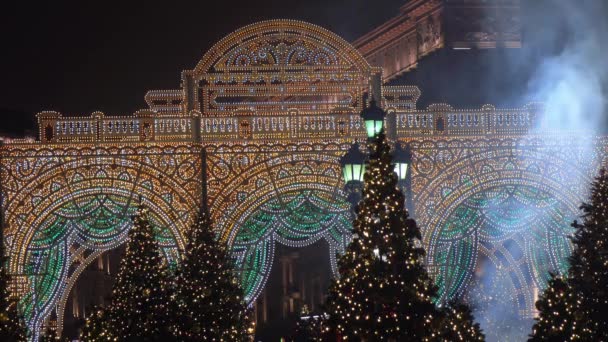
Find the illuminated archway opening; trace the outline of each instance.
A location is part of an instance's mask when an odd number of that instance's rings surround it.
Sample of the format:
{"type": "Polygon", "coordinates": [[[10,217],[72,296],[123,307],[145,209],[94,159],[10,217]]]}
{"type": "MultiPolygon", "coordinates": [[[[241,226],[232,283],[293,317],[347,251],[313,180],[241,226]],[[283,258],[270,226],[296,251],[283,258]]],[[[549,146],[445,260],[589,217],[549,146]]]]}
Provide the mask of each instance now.
{"type": "Polygon", "coordinates": [[[232,252],[236,262],[247,301],[251,303],[256,299],[262,290],[268,278],[273,263],[276,243],[292,247],[304,247],[323,239],[329,244],[329,258],[333,273],[337,274],[335,254],[343,252],[346,245],[350,240],[352,226],[348,210],[349,206],[343,199],[337,198],[332,194],[314,189],[302,189],[297,191],[286,192],[265,202],[248,217],[242,227],[235,236],[232,246],[232,252]]]}
{"type": "Polygon", "coordinates": [[[529,324],[522,323],[534,316],[534,304],[546,283],[550,271],[564,273],[567,268],[567,259],[571,251],[570,240],[572,229],[569,224],[577,213],[570,204],[545,185],[523,182],[506,182],[502,184],[482,184],[478,187],[473,187],[465,199],[451,208],[435,233],[428,261],[432,267],[439,290],[441,303],[454,298],[463,298],[474,307],[476,315],[484,327],[490,330],[529,328],[529,324]]]}
{"type": "Polygon", "coordinates": [[[266,284],[260,295],[256,300],[253,310],[256,320],[256,340],[268,341],[277,340],[284,336],[290,336],[302,315],[304,306],[311,315],[317,315],[322,312],[321,305],[324,301],[332,276],[332,272],[329,260],[327,256],[329,252],[329,244],[324,240],[320,240],[315,243],[304,247],[291,247],[278,243],[276,245],[274,262],[266,284]]]}
{"type": "MultiPolygon", "coordinates": [[[[140,200],[134,200],[132,193],[115,189],[111,194],[100,192],[81,193],[68,200],[55,204],[54,209],[40,221],[27,249],[25,275],[29,284],[29,291],[22,297],[20,304],[32,332],[39,332],[44,320],[55,311],[59,326],[63,324],[64,312],[71,290],[84,270],[103,253],[123,245],[127,238],[128,231],[132,226],[132,218],[135,214],[140,200]]],[[[151,208],[149,218],[156,232],[156,238],[168,263],[175,264],[179,258],[178,240],[162,212],[153,202],[144,200],[142,204],[151,208]]]]}

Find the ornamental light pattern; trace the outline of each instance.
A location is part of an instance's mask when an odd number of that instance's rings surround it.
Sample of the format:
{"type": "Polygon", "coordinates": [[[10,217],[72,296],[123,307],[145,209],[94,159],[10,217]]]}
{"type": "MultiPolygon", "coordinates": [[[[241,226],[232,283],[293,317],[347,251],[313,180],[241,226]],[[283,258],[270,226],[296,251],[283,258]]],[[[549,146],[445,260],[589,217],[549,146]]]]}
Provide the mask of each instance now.
{"type": "Polygon", "coordinates": [[[386,119],[387,134],[392,143],[410,146],[413,213],[422,230],[427,266],[441,289],[440,302],[461,294],[483,299],[488,295],[476,290],[482,272],[495,271],[497,281],[486,286],[501,288],[522,316],[532,316],[536,290],[545,286],[549,270],[563,271],[569,250],[569,222],[575,217],[586,190],[582,186],[606,160],[607,138],[585,137],[578,132],[530,133],[544,107],[538,104],[512,109],[498,109],[489,105],[476,110],[455,109],[442,103],[419,109],[415,106],[421,91],[413,86],[382,86],[382,69],[371,67],[355,48],[335,34],[317,26],[293,20],[272,20],[249,25],[223,38],[205,54],[194,69],[182,72],[180,89],[150,91],[144,97],[149,107],[128,116],[108,116],[98,111],[88,116],[65,116],[54,111],[38,114],[39,141],[12,141],[1,146],[0,176],[5,237],[13,281],[30,328],[38,330],[54,310],[60,327],[68,295],[81,272],[100,254],[123,244],[139,201],[150,208],[150,217],[168,263],[178,262],[187,231],[202,204],[207,201],[218,237],[231,246],[248,302],[253,302],[260,293],[270,273],[276,243],[301,247],[324,239],[329,245],[331,265],[336,273],[335,254],[342,252],[351,239],[350,206],[344,193],[339,160],[355,141],[362,143],[367,139],[359,111],[374,96],[389,114],[386,119]],[[595,148],[591,154],[580,154],[572,140],[584,139],[595,148]]]}

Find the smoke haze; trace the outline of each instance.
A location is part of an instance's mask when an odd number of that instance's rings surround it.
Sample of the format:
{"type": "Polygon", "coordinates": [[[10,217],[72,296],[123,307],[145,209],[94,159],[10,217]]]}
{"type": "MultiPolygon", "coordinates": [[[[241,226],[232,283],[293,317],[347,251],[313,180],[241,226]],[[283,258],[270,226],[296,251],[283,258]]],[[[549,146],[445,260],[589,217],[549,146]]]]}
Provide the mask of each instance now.
{"type": "MultiPolygon", "coordinates": [[[[527,87],[520,91],[513,89],[506,92],[505,103],[541,102],[545,108],[530,134],[553,132],[558,135],[546,138],[548,144],[564,144],[577,149],[583,168],[589,166],[589,176],[593,176],[597,170],[591,168],[596,153],[593,137],[606,132],[606,99],[608,80],[608,22],[606,18],[608,11],[607,1],[587,0],[574,1],[570,0],[522,0],[522,22],[524,30],[524,46],[520,51],[506,52],[494,61],[494,67],[517,71],[512,74],[513,84],[518,84],[516,79],[527,78],[527,87]],[[529,75],[521,75],[525,70],[529,75]]],[[[526,339],[533,321],[519,318],[507,301],[498,300],[505,296],[504,287],[508,287],[507,271],[494,268],[493,263],[481,261],[482,270],[477,286],[484,289],[486,295],[493,298],[485,308],[476,307],[476,315],[487,335],[489,341],[521,341],[526,339]]],[[[588,189],[589,178],[571,172],[569,183],[578,184],[577,189],[588,189]]],[[[472,305],[480,305],[481,301],[472,305]]]]}

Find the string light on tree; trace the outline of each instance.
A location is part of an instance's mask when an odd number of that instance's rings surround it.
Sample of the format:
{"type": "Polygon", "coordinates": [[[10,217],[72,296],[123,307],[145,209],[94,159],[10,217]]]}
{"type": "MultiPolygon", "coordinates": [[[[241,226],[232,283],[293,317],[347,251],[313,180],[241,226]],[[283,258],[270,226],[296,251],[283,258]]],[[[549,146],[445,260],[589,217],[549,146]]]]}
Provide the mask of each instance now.
{"type": "Polygon", "coordinates": [[[186,251],[176,273],[177,320],[174,329],[175,334],[180,341],[245,341],[252,335],[254,327],[248,316],[249,312],[243,293],[233,268],[233,262],[230,258],[225,245],[216,240],[216,236],[212,229],[208,214],[203,210],[200,217],[191,229],[186,251]]]}
{"type": "Polygon", "coordinates": [[[171,284],[158,244],[155,238],[155,232],[148,218],[148,210],[141,205],[134,218],[134,226],[129,232],[129,238],[125,254],[120,263],[120,267],[112,293],[110,305],[94,315],[88,317],[81,337],[86,341],[125,340],[173,340],[170,328],[175,319],[172,310],[171,284]]]}
{"type": "MultiPolygon", "coordinates": [[[[390,340],[413,340],[426,341],[438,338],[445,333],[440,327],[445,320],[446,314],[435,307],[433,301],[436,295],[436,289],[422,262],[424,252],[419,243],[421,236],[415,221],[409,218],[405,209],[403,193],[397,188],[398,179],[387,139],[382,129],[375,135],[375,130],[369,130],[369,160],[365,168],[363,195],[354,224],[355,237],[338,262],[340,277],[332,281],[327,302],[328,317],[326,333],[336,335],[346,340],[390,340]]],[[[361,114],[365,119],[366,111],[361,114]]],[[[478,330],[472,329],[474,335],[478,330]]]]}
{"type": "Polygon", "coordinates": [[[608,340],[608,294],[606,290],[608,286],[608,222],[608,172],[603,168],[593,182],[591,187],[590,202],[582,204],[583,216],[582,224],[576,221],[572,224],[576,231],[573,238],[574,250],[570,258],[570,268],[564,277],[553,275],[550,284],[537,304],[539,316],[533,330],[532,341],[561,340],[604,341],[608,340]]]}

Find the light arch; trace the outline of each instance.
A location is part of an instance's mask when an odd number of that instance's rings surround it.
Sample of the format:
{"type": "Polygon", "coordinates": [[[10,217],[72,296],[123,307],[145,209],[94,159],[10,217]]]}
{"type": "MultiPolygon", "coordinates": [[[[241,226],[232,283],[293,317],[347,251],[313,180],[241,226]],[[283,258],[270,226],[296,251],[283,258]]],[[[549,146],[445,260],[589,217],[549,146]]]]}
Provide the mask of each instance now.
{"type": "Polygon", "coordinates": [[[414,150],[414,179],[418,178],[415,202],[427,204],[417,209],[417,216],[423,230],[423,241],[427,251],[427,264],[434,275],[440,290],[440,302],[464,295],[474,302],[480,296],[478,288],[502,287],[521,315],[531,317],[537,293],[545,287],[550,272],[565,272],[571,247],[569,241],[572,231],[569,224],[579,213],[578,207],[584,197],[589,172],[575,165],[566,156],[556,156],[550,149],[495,142],[503,145],[485,149],[443,150],[439,148],[440,142],[429,143],[420,142],[414,150]],[[489,281],[485,270],[490,270],[495,280],[489,281]]]}
{"type": "Polygon", "coordinates": [[[220,158],[209,154],[210,162],[209,173],[213,175],[221,174],[226,180],[221,192],[211,203],[211,212],[216,229],[221,237],[231,248],[238,269],[248,302],[253,302],[262,290],[270,271],[276,243],[294,247],[302,247],[323,239],[328,243],[330,264],[333,272],[337,275],[336,255],[343,252],[346,245],[350,242],[352,226],[348,202],[342,189],[343,185],[338,159],[342,153],[339,149],[332,151],[300,151],[291,153],[287,150],[264,153],[260,152],[224,155],[220,158]],[[245,159],[252,162],[246,166],[247,173],[238,173],[240,167],[233,165],[245,159]],[[233,162],[221,166],[217,165],[227,160],[233,162]]]}
{"type": "MultiPolygon", "coordinates": [[[[206,52],[192,72],[199,77],[206,73],[211,73],[226,67],[218,64],[222,60],[229,58],[238,49],[245,48],[247,44],[263,38],[271,38],[278,35],[294,39],[298,39],[308,42],[313,46],[321,51],[325,50],[336,55],[340,62],[331,68],[352,69],[364,73],[371,73],[371,67],[362,55],[349,43],[334,33],[328,30],[316,25],[296,20],[280,19],[278,20],[271,20],[254,23],[235,31],[222,39],[206,52]]],[[[278,62],[279,58],[275,58],[270,56],[276,64],[283,64],[278,62]]]]}
{"type": "Polygon", "coordinates": [[[74,272],[73,275],[66,280],[66,286],[62,294],[58,299],[56,312],[57,318],[57,335],[61,336],[63,329],[63,325],[65,318],[65,308],[67,303],[68,297],[81,274],[88,266],[94,262],[97,257],[103,255],[104,251],[98,250],[100,251],[93,251],[88,255],[84,259],[77,267],[74,272]]]}
{"type": "Polygon", "coordinates": [[[37,332],[45,318],[54,310],[67,289],[78,277],[78,272],[92,255],[112,249],[123,244],[132,225],[131,219],[140,203],[150,208],[150,219],[157,232],[157,239],[168,262],[176,262],[185,245],[185,235],[201,205],[202,187],[202,163],[200,146],[185,146],[149,145],[130,147],[62,147],[37,149],[35,145],[12,149],[2,159],[3,192],[7,239],[10,247],[10,272],[18,276],[23,286],[21,304],[31,330],[37,332]]]}

